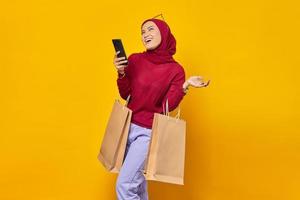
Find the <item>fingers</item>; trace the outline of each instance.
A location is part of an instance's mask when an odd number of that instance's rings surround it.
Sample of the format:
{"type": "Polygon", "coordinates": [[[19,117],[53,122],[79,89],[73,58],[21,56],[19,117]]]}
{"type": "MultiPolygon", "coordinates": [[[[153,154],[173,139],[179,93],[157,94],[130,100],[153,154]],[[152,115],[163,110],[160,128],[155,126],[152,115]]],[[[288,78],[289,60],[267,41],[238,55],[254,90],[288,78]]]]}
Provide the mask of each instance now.
{"type": "Polygon", "coordinates": [[[116,58],[113,60],[117,61],[126,60],[126,58],[124,57],[118,57],[120,58],[116,58]]]}
{"type": "Polygon", "coordinates": [[[121,51],[117,51],[114,56],[113,63],[117,69],[127,67],[128,59],[127,61],[126,57],[117,57],[117,56],[120,52],[121,51]]]}
{"type": "Polygon", "coordinates": [[[119,60],[115,61],[115,64],[119,65],[129,62],[126,60],[120,60],[118,61],[119,60]]]}
{"type": "Polygon", "coordinates": [[[207,82],[205,82],[203,77],[201,76],[191,76],[187,81],[189,84],[190,85],[197,88],[206,87],[209,85],[210,81],[209,79],[207,82]]]}
{"type": "Polygon", "coordinates": [[[123,68],[127,67],[127,65],[118,65],[114,66],[117,67],[115,68],[119,70],[120,69],[125,69],[123,68]]]}
{"type": "Polygon", "coordinates": [[[127,61],[123,61],[115,63],[114,64],[117,69],[124,68],[128,66],[127,63],[127,61]],[[126,63],[126,64],[125,65],[125,63],[126,63]]]}
{"type": "Polygon", "coordinates": [[[203,77],[201,76],[196,76],[194,77],[198,80],[203,80],[203,77]]]}
{"type": "Polygon", "coordinates": [[[210,81],[211,80],[208,80],[204,87],[207,87],[209,85],[210,81]]]}
{"type": "Polygon", "coordinates": [[[124,57],[117,57],[117,56],[120,52],[121,51],[117,51],[114,55],[114,61],[117,60],[115,61],[123,60],[126,58],[124,57]]]}
{"type": "Polygon", "coordinates": [[[204,82],[201,83],[199,87],[207,87],[209,85],[210,81],[209,79],[206,83],[204,82]]]}
{"type": "Polygon", "coordinates": [[[121,51],[117,51],[116,53],[115,51],[115,57],[117,57],[117,56],[120,52],[121,51]]]}
{"type": "Polygon", "coordinates": [[[124,68],[128,66],[128,60],[124,60],[125,58],[126,57],[122,57],[118,59],[115,59],[114,64],[117,70],[124,70],[124,68]]]}
{"type": "Polygon", "coordinates": [[[118,52],[115,52],[113,60],[114,60],[118,57],[117,56],[120,52],[121,51],[116,51],[118,52]]]}
{"type": "Polygon", "coordinates": [[[209,81],[205,83],[204,81],[195,81],[189,84],[192,86],[197,88],[206,87],[209,85],[210,81],[209,79],[209,81]]]}
{"type": "Polygon", "coordinates": [[[207,87],[209,85],[210,81],[209,79],[206,83],[204,82],[201,83],[201,87],[207,87]]]}

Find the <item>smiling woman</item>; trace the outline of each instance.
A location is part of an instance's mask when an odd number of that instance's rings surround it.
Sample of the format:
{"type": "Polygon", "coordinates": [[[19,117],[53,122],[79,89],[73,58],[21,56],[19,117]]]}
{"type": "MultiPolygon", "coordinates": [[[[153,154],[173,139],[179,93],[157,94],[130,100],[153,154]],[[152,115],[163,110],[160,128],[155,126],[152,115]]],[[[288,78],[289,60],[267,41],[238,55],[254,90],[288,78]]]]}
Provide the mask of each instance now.
{"type": "Polygon", "coordinates": [[[179,104],[186,94],[186,90],[189,85],[196,87],[202,87],[206,86],[201,77],[196,76],[192,77],[186,81],[184,68],[178,62],[174,60],[173,56],[176,52],[176,40],[166,22],[162,20],[152,18],[144,21],[141,26],[141,38],[146,51],[132,54],[128,58],[128,65],[124,57],[117,58],[116,54],[114,58],[114,63],[118,73],[117,84],[120,95],[124,100],[130,95],[130,100],[127,107],[132,110],[132,117],[125,154],[125,158],[117,180],[116,187],[117,195],[119,200],[130,199],[148,199],[147,186],[147,182],[143,174],[144,164],[148,152],[148,148],[150,140],[154,113],[163,113],[163,106],[168,100],[169,111],[174,110],[179,104]]]}
{"type": "MultiPolygon", "coordinates": [[[[8,1],[2,0],[0,4],[0,152],[0,200],[115,200],[115,176],[107,174],[99,165],[96,158],[100,141],[103,137],[107,118],[111,110],[111,100],[115,100],[117,72],[112,63],[114,54],[110,39],[117,36],[122,37],[129,57],[132,49],[144,50],[141,34],[142,16],[153,16],[162,11],[177,41],[178,57],[182,62],[186,75],[199,72],[205,77],[209,75],[215,83],[207,90],[189,91],[180,107],[187,122],[185,187],[153,182],[149,186],[150,200],[300,200],[300,49],[300,1],[294,0],[281,1],[263,0],[244,1],[230,0],[201,1],[193,0],[153,0],[146,6],[142,1],[101,1],[97,0],[81,1],[22,0],[8,1]]],[[[132,54],[128,68],[134,69],[138,62],[147,63],[136,67],[143,68],[148,76],[138,77],[129,69],[121,80],[151,81],[154,72],[141,55],[132,54]]],[[[150,65],[161,71],[166,64],[150,65]]],[[[160,87],[159,78],[154,77],[154,87],[160,87]]],[[[138,96],[131,99],[131,106],[136,103],[138,96]]],[[[128,90],[140,90],[133,84],[128,90]]],[[[140,130],[133,127],[132,131],[140,130]]]]}
{"type": "Polygon", "coordinates": [[[158,47],[161,42],[161,35],[159,30],[157,26],[154,22],[150,21],[147,21],[147,22],[143,24],[142,29],[142,41],[147,50],[152,50],[158,47]]]}

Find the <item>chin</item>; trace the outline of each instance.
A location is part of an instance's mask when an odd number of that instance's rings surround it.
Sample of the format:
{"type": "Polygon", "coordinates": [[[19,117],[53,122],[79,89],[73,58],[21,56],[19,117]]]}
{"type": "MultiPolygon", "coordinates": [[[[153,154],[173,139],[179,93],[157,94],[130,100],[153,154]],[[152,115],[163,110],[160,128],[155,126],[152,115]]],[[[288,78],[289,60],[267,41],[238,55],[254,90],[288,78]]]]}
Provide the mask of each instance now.
{"type": "Polygon", "coordinates": [[[150,47],[146,47],[147,50],[152,50],[156,49],[156,46],[152,46],[150,47]]]}

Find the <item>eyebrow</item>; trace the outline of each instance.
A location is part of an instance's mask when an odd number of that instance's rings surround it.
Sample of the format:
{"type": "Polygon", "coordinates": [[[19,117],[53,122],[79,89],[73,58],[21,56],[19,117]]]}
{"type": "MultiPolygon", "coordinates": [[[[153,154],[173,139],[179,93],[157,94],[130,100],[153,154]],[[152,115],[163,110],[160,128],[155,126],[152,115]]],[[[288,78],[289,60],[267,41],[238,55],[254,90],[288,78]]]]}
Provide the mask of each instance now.
{"type": "MultiPolygon", "coordinates": [[[[147,30],[149,28],[153,28],[153,25],[149,25],[151,26],[147,27],[147,30]]],[[[143,28],[142,32],[144,30],[143,28]]]]}

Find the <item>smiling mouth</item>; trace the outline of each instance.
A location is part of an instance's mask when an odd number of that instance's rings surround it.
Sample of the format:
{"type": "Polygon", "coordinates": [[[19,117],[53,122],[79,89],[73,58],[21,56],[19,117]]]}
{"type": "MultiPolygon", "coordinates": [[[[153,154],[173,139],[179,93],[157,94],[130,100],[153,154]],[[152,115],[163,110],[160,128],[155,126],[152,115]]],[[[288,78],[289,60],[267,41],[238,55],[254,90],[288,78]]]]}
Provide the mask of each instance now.
{"type": "Polygon", "coordinates": [[[152,41],[151,39],[148,39],[144,42],[148,43],[152,41]]]}

